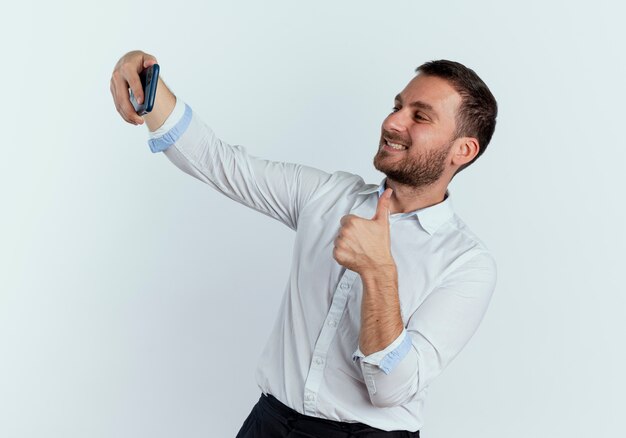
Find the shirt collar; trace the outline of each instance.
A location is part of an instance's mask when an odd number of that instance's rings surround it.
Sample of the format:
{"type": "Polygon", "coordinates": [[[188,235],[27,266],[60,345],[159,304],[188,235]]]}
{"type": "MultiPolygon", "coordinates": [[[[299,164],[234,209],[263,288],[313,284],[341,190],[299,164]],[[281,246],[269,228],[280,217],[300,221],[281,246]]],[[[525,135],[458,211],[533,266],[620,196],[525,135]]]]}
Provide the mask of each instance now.
{"type": "MultiPolygon", "coordinates": [[[[451,203],[449,190],[446,190],[445,196],[443,201],[437,204],[410,212],[404,213],[402,215],[409,216],[414,215],[421,225],[430,235],[434,234],[439,227],[453,216],[454,212],[451,203]]],[[[377,192],[379,198],[385,190],[386,176],[378,186],[372,185],[368,185],[362,190],[357,193],[359,195],[367,195],[377,192]]]]}

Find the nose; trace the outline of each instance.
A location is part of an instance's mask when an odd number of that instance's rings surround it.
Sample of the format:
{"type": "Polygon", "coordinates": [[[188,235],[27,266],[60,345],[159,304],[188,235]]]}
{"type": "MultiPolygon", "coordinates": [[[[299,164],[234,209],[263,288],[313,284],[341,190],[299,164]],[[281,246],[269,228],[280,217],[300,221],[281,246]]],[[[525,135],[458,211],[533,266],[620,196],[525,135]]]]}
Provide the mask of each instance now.
{"type": "Polygon", "coordinates": [[[383,129],[387,131],[403,132],[406,131],[408,125],[407,116],[401,109],[388,115],[383,122],[383,129]]]}

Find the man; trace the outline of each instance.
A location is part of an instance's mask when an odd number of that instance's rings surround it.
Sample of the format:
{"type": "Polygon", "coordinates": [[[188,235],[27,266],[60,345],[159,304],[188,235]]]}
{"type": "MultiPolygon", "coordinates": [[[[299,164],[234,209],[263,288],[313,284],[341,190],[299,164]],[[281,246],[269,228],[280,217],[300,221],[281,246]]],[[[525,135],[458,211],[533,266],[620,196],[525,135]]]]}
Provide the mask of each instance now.
{"type": "MultiPolygon", "coordinates": [[[[380,185],[365,184],[360,176],[339,171],[332,174],[303,165],[268,161],[249,155],[243,147],[226,144],[159,80],[154,110],[144,117],[150,132],[149,146],[154,153],[162,151],[176,166],[234,200],[278,220],[296,231],[293,265],[276,323],[259,361],[255,379],[263,393],[236,437],[418,437],[423,423],[423,405],[429,385],[459,353],[480,325],[496,285],[496,265],[488,250],[452,210],[447,187],[454,175],[474,162],[485,150],[495,129],[497,103],[488,88],[473,71],[458,63],[443,60],[424,63],[406,87],[396,96],[392,113],[383,121],[379,146],[374,158],[374,166],[386,175],[380,185]]],[[[120,59],[112,73],[111,90],[118,112],[128,123],[143,123],[130,104],[128,88],[142,98],[138,73],[156,62],[153,56],[134,50],[120,59]]]]}

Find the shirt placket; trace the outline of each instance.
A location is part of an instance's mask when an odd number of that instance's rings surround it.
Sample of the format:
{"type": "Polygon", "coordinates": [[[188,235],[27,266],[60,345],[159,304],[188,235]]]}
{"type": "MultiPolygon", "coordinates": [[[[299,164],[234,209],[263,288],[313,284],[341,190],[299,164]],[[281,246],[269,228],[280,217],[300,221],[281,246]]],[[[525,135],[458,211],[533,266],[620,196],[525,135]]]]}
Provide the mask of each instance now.
{"type": "Polygon", "coordinates": [[[348,299],[349,294],[352,288],[358,274],[352,271],[346,269],[339,282],[335,290],[329,312],[327,314],[319,336],[314,348],[312,358],[304,388],[304,414],[314,416],[317,411],[318,392],[321,385],[328,352],[330,346],[337,332],[340,320],[344,312],[348,299]]]}

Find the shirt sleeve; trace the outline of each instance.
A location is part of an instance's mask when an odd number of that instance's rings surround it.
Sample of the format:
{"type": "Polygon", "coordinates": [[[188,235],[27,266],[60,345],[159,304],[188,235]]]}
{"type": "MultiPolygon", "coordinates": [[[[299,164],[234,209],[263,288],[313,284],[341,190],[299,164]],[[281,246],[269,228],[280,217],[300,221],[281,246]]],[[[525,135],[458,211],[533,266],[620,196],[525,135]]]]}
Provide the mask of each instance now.
{"type": "Polygon", "coordinates": [[[148,143],[152,152],[155,153],[160,152],[166,149],[174,143],[186,128],[191,118],[191,111],[187,111],[187,104],[176,96],[176,103],[171,113],[162,125],[161,127],[154,131],[149,131],[149,135],[150,139],[148,143]],[[178,130],[171,130],[177,125],[178,130]],[[185,118],[185,121],[181,123],[182,118],[185,118]],[[179,135],[173,135],[175,131],[179,135]],[[171,135],[164,136],[169,133],[171,135]]]}
{"type": "Polygon", "coordinates": [[[376,366],[382,370],[385,374],[389,374],[406,355],[409,351],[411,347],[411,339],[405,328],[400,335],[389,345],[384,349],[380,351],[372,353],[366,356],[362,352],[358,346],[357,349],[353,355],[353,361],[361,360],[361,362],[368,363],[376,366]]]}
{"type": "Polygon", "coordinates": [[[176,106],[162,127],[150,134],[149,145],[152,152],[163,152],[171,162],[186,173],[205,183],[222,194],[244,205],[275,219],[296,230],[300,212],[318,189],[332,178],[332,174],[308,166],[292,163],[266,160],[249,154],[243,146],[229,144],[218,138],[210,127],[202,121],[188,105],[178,98],[176,106]]]}
{"type": "Polygon", "coordinates": [[[408,320],[405,330],[388,348],[396,347],[390,353],[386,349],[361,358],[356,354],[372,404],[378,407],[390,407],[406,404],[433,381],[463,349],[480,325],[495,289],[497,270],[493,257],[486,251],[472,257],[465,263],[446,276],[437,288],[433,290],[408,320]],[[391,358],[392,367],[385,367],[385,357],[394,351],[398,352],[395,359],[391,358]],[[411,344],[405,353],[398,349],[404,341],[405,332],[411,344]]]}

